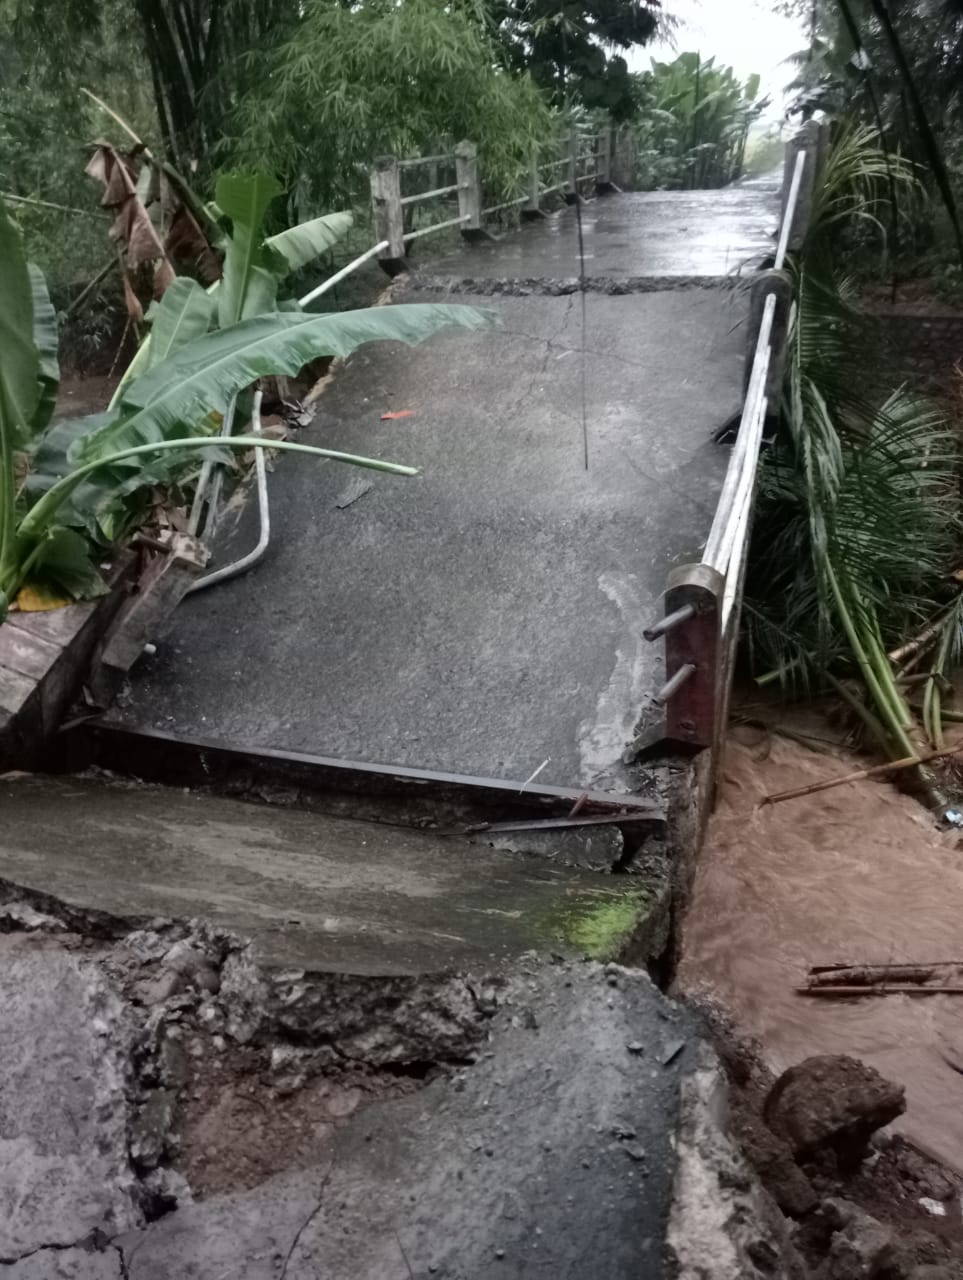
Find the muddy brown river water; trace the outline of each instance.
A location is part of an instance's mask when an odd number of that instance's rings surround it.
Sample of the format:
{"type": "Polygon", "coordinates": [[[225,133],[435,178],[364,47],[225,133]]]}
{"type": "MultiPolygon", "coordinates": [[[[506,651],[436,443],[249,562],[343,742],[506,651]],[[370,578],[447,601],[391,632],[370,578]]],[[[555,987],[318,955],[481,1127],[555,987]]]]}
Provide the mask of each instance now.
{"type": "Polygon", "coordinates": [[[682,957],[675,983],[678,994],[709,995],[730,1012],[742,1031],[758,1039],[771,1066],[778,1071],[813,1053],[844,1053],[859,1057],[907,1087],[908,1111],[896,1127],[939,1158],[963,1171],[963,996],[881,996],[842,1001],[818,1000],[793,993],[811,964],[963,961],[963,832],[938,830],[921,806],[886,782],[861,782],[759,809],[761,796],[863,768],[867,760],[841,751],[827,756],[780,737],[763,738],[744,729],[727,746],[719,803],[710,823],[683,932],[682,957]]]}

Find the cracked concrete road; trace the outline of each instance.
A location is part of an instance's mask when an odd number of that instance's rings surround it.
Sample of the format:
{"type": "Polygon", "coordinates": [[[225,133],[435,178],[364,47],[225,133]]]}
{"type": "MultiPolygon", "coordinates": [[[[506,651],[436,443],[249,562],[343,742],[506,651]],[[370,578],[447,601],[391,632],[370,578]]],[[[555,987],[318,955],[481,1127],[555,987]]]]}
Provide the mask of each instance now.
{"type": "MultiPolygon", "coordinates": [[[[732,193],[668,193],[684,200],[615,195],[586,207],[591,233],[590,284],[666,271],[666,251],[652,258],[653,237],[674,246],[672,288],[651,279],[620,293],[589,291],[583,296],[559,292],[558,277],[578,274],[571,251],[572,211],[483,249],[467,249],[395,297],[406,301],[461,300],[494,308],[501,324],[482,334],[442,335],[414,351],[395,343],[363,347],[337,371],[303,440],[413,464],[423,469],[413,480],[367,475],[372,486],[358,496],[348,468],[284,457],[271,478],[273,547],[255,572],[187,600],[155,656],[137,668],[131,700],[110,716],[132,728],[162,729],[180,736],[523,781],[538,769],[540,782],[624,790],[645,786],[619,759],[662,680],[660,646],[644,643],[641,629],[658,615],[667,569],[701,554],[728,455],[709,438],[741,405],[745,296],[726,275],[737,249],[765,252],[774,196],[763,188],[732,193]],[[687,251],[703,287],[679,287],[687,251]],[[505,278],[517,273],[538,278],[505,297],[505,278]],[[472,280],[483,296],[456,299],[472,280]],[[411,417],[381,421],[391,410],[410,410],[411,417]],[[499,276],[495,294],[482,277],[499,276]]],[[[257,538],[250,510],[217,547],[224,562],[257,538]]]]}
{"type": "MultiPolygon", "coordinates": [[[[122,1003],[104,977],[63,951],[4,955],[0,1012],[0,1261],[9,1265],[20,1258],[14,1277],[96,1276],[99,1272],[83,1270],[84,1260],[67,1257],[71,1246],[97,1230],[109,1238],[133,1226],[139,1219],[133,1197],[135,1181],[127,1156],[126,1089],[133,1029],[122,1003]]],[[[103,1276],[113,1276],[110,1257],[103,1276]]]]}
{"type": "Polygon", "coordinates": [[[0,967],[0,1133],[0,1276],[5,1280],[418,1280],[530,1280],[547,1274],[558,1280],[662,1280],[668,1273],[665,1242],[672,1195],[680,1088],[697,1063],[699,1036],[693,1016],[661,995],[643,972],[619,966],[522,956],[509,976],[478,970],[464,976],[479,1005],[475,1028],[454,1055],[440,1005],[422,1041],[374,1085],[378,1021],[360,1029],[365,1014],[344,1007],[338,1016],[360,1028],[350,1060],[333,1046],[330,1026],[288,1035],[280,1021],[253,1038],[234,1036],[229,965],[249,944],[198,923],[158,919],[135,929],[119,917],[93,916],[3,884],[0,888],[3,963],[0,967]],[[238,1121],[229,1101],[243,1099],[259,1118],[238,1121]],[[215,1144],[219,1188],[203,1186],[215,1144]],[[171,976],[206,975],[204,982],[171,984],[171,976]],[[359,1088],[339,1086],[346,1068],[359,1088]]]}
{"type": "Polygon", "coordinates": [[[328,1157],[314,1169],[279,1176],[249,1191],[217,1196],[179,1209],[122,1241],[130,1280],[342,1280],[399,1280],[435,1276],[443,1280],[583,1280],[596,1276],[611,1280],[659,1280],[666,1275],[664,1244],[675,1161],[672,1143],[681,1081],[694,1061],[693,1024],[687,1014],[660,996],[644,974],[623,969],[523,965],[492,1025],[487,1047],[475,1062],[405,1098],[369,1106],[338,1133],[328,1157]]]}

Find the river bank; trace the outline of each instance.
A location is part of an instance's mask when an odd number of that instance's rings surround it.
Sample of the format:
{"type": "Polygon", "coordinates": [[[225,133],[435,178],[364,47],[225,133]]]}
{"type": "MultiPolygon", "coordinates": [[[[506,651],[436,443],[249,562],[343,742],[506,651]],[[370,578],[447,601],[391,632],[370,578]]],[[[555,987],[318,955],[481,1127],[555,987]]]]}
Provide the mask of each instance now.
{"type": "Polygon", "coordinates": [[[778,1072],[812,1053],[844,1053],[863,1059],[889,1078],[906,1083],[908,1108],[898,1127],[908,1138],[963,1172],[963,997],[890,995],[849,1000],[818,1000],[794,993],[811,965],[913,963],[957,960],[963,907],[963,838],[958,830],[941,830],[919,804],[886,781],[866,780],[775,805],[758,806],[763,796],[864,768],[866,759],[839,745],[816,751],[800,742],[750,726],[735,726],[727,744],[717,808],[710,821],[684,926],[676,989],[681,996],[712,999],[728,1011],[744,1032],[760,1042],[768,1065],[778,1072]]]}
{"type": "Polygon", "coordinates": [[[963,903],[963,839],[959,831],[940,829],[920,804],[885,780],[865,780],[775,804],[759,804],[765,796],[851,773],[872,762],[847,747],[826,723],[809,714],[781,722],[792,738],[754,723],[733,724],[725,750],[718,803],[710,820],[683,926],[673,994],[703,1009],[729,1076],[733,1129],[764,1184],[790,1219],[798,1220],[794,1237],[818,1276],[917,1275],[902,1262],[895,1271],[839,1267],[828,1254],[832,1232],[827,1225],[837,1198],[871,1217],[860,1220],[878,1254],[882,1236],[921,1266],[940,1266],[933,1276],[963,1276],[963,1223],[959,1206],[963,1161],[963,996],[868,995],[857,999],[818,999],[796,993],[813,965],[918,963],[957,960],[963,903]],[[779,1073],[815,1055],[848,1055],[906,1088],[906,1112],[878,1138],[871,1158],[842,1180],[834,1169],[799,1167],[784,1152],[773,1159],[772,1136],[766,1126],[766,1100],[779,1073]]]}

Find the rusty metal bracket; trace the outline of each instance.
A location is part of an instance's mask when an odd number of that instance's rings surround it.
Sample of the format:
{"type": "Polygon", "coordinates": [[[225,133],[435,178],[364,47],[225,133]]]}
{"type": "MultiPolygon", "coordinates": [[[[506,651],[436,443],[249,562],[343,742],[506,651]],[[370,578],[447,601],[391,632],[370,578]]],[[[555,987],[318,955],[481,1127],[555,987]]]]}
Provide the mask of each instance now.
{"type": "Polygon", "coordinates": [[[669,575],[664,599],[665,617],[644,632],[647,640],[665,636],[665,683],[654,700],[665,707],[663,723],[639,735],[622,758],[637,760],[665,754],[690,754],[712,746],[715,739],[720,700],[720,618],[725,582],[721,574],[704,564],[691,564],[674,568],[669,575]]]}

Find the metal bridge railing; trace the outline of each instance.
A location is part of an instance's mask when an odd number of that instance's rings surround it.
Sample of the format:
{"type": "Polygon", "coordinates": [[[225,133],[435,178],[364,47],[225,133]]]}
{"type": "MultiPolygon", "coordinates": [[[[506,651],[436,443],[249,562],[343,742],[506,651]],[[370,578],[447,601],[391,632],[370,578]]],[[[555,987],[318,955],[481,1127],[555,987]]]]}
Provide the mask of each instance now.
{"type": "Polygon", "coordinates": [[[649,642],[665,637],[665,682],[655,699],[664,709],[664,720],[658,734],[650,734],[640,748],[650,754],[671,750],[712,750],[711,774],[713,791],[721,743],[727,719],[739,634],[740,615],[759,458],[765,423],[777,414],[780,401],[787,333],[793,307],[791,278],[785,271],[786,254],[801,246],[808,222],[816,176],[827,141],[825,127],[810,123],[787,145],[781,218],[773,267],[757,274],[752,282],[746,366],[746,392],[738,432],[701,561],[671,570],[664,597],[665,615],[643,633],[649,642]]]}

